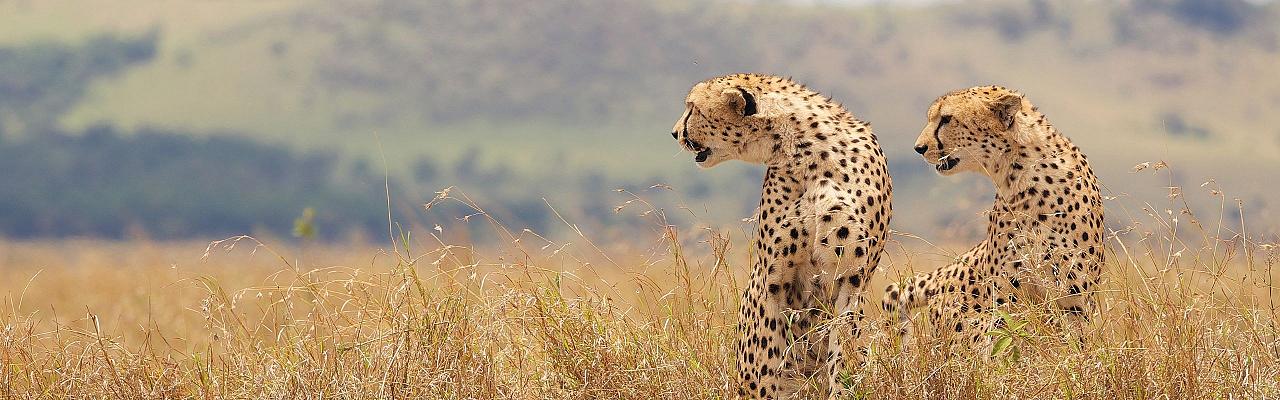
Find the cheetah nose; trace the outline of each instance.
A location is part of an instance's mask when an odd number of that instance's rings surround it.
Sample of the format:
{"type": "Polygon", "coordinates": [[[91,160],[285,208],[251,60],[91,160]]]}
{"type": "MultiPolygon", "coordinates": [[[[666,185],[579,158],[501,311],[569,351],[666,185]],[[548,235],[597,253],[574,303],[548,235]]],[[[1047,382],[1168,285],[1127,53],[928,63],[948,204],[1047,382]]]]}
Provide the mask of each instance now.
{"type": "Polygon", "coordinates": [[[677,132],[676,131],[672,131],[671,134],[674,140],[678,138],[677,132]]]}
{"type": "Polygon", "coordinates": [[[917,153],[922,155],[926,153],[928,149],[928,145],[917,145],[913,148],[917,153]]]}

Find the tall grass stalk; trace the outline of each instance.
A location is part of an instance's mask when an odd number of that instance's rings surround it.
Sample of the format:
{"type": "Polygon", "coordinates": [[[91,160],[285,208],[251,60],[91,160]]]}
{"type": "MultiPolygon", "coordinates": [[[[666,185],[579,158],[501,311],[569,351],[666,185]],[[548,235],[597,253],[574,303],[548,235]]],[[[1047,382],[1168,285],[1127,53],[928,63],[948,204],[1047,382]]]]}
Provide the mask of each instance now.
{"type": "MultiPolygon", "coordinates": [[[[464,223],[483,226],[504,239],[500,247],[448,242],[444,226],[410,231],[389,224],[395,242],[391,251],[370,251],[366,263],[310,267],[249,236],[210,243],[204,255],[216,268],[169,269],[155,259],[133,260],[126,256],[79,260],[94,252],[11,242],[0,245],[10,264],[0,275],[0,398],[260,398],[607,399],[729,398],[733,396],[737,308],[742,276],[746,275],[746,233],[678,227],[668,222],[665,209],[631,192],[617,210],[653,220],[653,237],[632,236],[649,250],[619,255],[610,244],[593,242],[591,233],[561,218],[571,234],[563,240],[505,226],[466,195],[445,190],[425,206],[457,201],[473,211],[464,223]]],[[[1112,229],[1099,313],[1082,326],[1063,327],[1044,306],[1008,310],[1018,327],[998,355],[949,350],[940,339],[924,333],[902,342],[886,330],[872,330],[869,362],[846,380],[855,393],[871,398],[1268,398],[1280,396],[1280,347],[1277,340],[1274,266],[1278,258],[1274,242],[1247,233],[1244,205],[1232,207],[1222,191],[1211,184],[1202,188],[1219,200],[1218,220],[1205,224],[1187,204],[1182,189],[1170,185],[1169,202],[1156,205],[1119,196],[1108,201],[1112,229]]],[[[938,266],[930,254],[950,251],[899,232],[872,290],[897,277],[938,266]]],[[[810,396],[824,378],[815,376],[799,396],[810,396]]],[[[149,244],[136,244],[119,253],[147,254],[149,244]]],[[[930,332],[927,321],[915,318],[917,332],[930,332]]]]}

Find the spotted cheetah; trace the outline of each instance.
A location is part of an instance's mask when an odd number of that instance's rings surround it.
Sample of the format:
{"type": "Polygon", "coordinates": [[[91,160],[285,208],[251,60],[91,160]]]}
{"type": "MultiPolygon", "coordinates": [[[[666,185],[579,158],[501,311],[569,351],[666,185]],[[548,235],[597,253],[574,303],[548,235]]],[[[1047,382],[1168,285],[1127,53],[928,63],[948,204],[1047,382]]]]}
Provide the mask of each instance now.
{"type": "Polygon", "coordinates": [[[916,142],[914,149],[942,175],[952,175],[962,171],[973,171],[990,177],[996,188],[994,205],[988,214],[989,223],[985,239],[951,264],[932,272],[918,274],[886,289],[882,309],[902,320],[912,308],[927,305],[936,328],[943,332],[954,331],[953,340],[982,348],[991,344],[986,332],[998,321],[988,313],[993,307],[1028,300],[1063,311],[1078,322],[1093,312],[1093,288],[1098,284],[1103,260],[1103,206],[1096,178],[1080,149],[1053,127],[1032,103],[1019,93],[999,86],[983,86],[948,93],[935,101],[927,111],[927,123],[916,142]]]}
{"type": "Polygon", "coordinates": [[[844,352],[859,346],[864,315],[861,310],[866,285],[879,262],[891,215],[891,185],[883,153],[869,124],[854,117],[840,105],[788,78],[740,73],[696,83],[686,98],[685,109],[671,133],[703,169],[731,159],[766,165],[762,196],[754,218],[757,222],[751,278],[743,294],[739,317],[738,370],[741,397],[775,398],[793,389],[794,377],[825,372],[830,396],[839,396],[847,364],[861,361],[861,349],[848,358],[844,352]]]}

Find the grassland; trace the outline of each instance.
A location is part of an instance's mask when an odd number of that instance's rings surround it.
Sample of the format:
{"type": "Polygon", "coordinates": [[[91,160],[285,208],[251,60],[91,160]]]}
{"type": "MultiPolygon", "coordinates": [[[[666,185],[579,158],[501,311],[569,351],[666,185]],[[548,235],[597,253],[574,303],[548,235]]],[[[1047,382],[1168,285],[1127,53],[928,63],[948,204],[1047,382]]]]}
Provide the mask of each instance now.
{"type": "MultiPolygon", "coordinates": [[[[592,398],[730,398],[737,299],[745,271],[742,231],[672,226],[641,197],[621,206],[621,212],[652,223],[652,230],[632,233],[628,241],[596,243],[592,232],[555,242],[527,231],[509,230],[467,197],[455,192],[430,203],[458,202],[476,210],[466,229],[490,231],[506,239],[502,245],[477,247],[446,229],[397,234],[397,240],[383,244],[287,245],[245,237],[206,243],[0,242],[0,396],[7,398],[592,398]]],[[[1276,244],[1224,227],[1223,214],[1202,217],[1183,211],[1176,195],[1166,204],[1112,202],[1112,219],[1128,220],[1128,228],[1111,232],[1100,314],[1080,329],[1061,329],[1038,307],[1009,310],[1020,328],[1006,334],[1010,346],[996,356],[944,350],[937,336],[921,335],[901,344],[883,330],[873,332],[871,360],[846,383],[865,398],[1268,398],[1280,394],[1280,341],[1277,337],[1276,244]]],[[[960,248],[933,245],[898,231],[872,290],[914,271],[934,268],[960,248]]],[[[918,317],[917,330],[930,332],[918,317]]]]}
{"type": "MultiPolygon", "coordinates": [[[[873,122],[892,160],[917,160],[908,150],[927,103],[946,90],[993,81],[1022,89],[1089,154],[1108,191],[1108,262],[1099,315],[1079,329],[1062,329],[1040,308],[1012,309],[1007,349],[995,355],[945,351],[939,338],[924,334],[901,344],[884,330],[872,331],[870,360],[846,384],[865,398],[1280,398],[1280,341],[1277,330],[1275,187],[1263,184],[1280,160],[1280,134],[1272,108],[1280,103],[1275,3],[1257,8],[1254,25],[1232,35],[1185,28],[1178,19],[1118,3],[1057,1],[1040,17],[1019,1],[892,7],[783,6],[750,2],[715,3],[541,2],[517,11],[510,2],[181,3],[47,1],[0,3],[0,42],[9,45],[45,39],[73,42],[103,32],[159,31],[162,41],[156,61],[100,83],[62,122],[72,129],[104,122],[127,129],[158,125],[211,135],[239,134],[307,149],[339,150],[353,159],[388,159],[393,173],[423,155],[451,162],[473,147],[531,177],[577,168],[633,184],[649,177],[693,174],[688,157],[677,155],[666,134],[688,84],[714,74],[752,70],[794,74],[873,122]],[[325,67],[395,85],[334,89],[325,67]],[[1037,24],[1018,32],[993,29],[1000,21],[1037,24]],[[472,12],[430,14],[443,6],[477,8],[472,12]],[[1178,163],[1181,173],[1165,175],[1160,158],[1178,163]],[[622,5],[637,16],[618,19],[622,5]],[[501,104],[488,113],[473,104],[501,104]]],[[[753,202],[757,187],[712,187],[717,198],[688,207],[662,199],[624,198],[618,212],[643,222],[619,228],[563,221],[568,237],[510,227],[458,193],[436,200],[473,209],[456,225],[408,224],[411,234],[388,228],[390,238],[333,245],[248,236],[210,243],[59,241],[0,242],[0,398],[238,398],[643,399],[732,397],[737,297],[747,271],[749,223],[729,224],[705,212],[753,202]],[[710,223],[667,223],[674,212],[710,223]]],[[[897,227],[929,227],[931,232],[897,231],[872,290],[911,273],[935,268],[954,256],[987,219],[978,213],[989,194],[975,179],[935,179],[923,164],[895,164],[897,227]]],[[[705,173],[722,186],[742,171],[721,167],[705,173]]],[[[554,189],[513,185],[504,189],[537,199],[554,189]]],[[[417,198],[435,188],[410,188],[417,198]]],[[[919,317],[917,331],[932,331],[919,317]]]]}

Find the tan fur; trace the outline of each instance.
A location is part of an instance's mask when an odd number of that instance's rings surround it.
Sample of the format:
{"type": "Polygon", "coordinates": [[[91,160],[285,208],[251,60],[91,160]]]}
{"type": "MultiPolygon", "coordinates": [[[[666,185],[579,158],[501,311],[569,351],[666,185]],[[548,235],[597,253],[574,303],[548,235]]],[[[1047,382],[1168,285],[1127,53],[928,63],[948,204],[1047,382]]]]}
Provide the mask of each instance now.
{"type": "Polygon", "coordinates": [[[754,240],[753,270],[741,303],[738,360],[741,396],[774,398],[791,389],[789,376],[817,373],[823,362],[832,398],[842,393],[841,374],[851,374],[845,359],[860,360],[863,313],[860,308],[867,283],[879,262],[890,220],[891,184],[882,152],[868,124],[855,118],[838,104],[784,77],[741,74],[716,78],[696,84],[687,97],[685,111],[672,130],[673,137],[697,157],[707,157],[698,164],[708,168],[731,158],[767,166],[760,205],[756,212],[758,226],[754,240]],[[844,356],[849,348],[856,348],[853,358],[844,356]]]}
{"type": "Polygon", "coordinates": [[[928,110],[927,122],[916,143],[916,150],[944,176],[971,170],[991,178],[996,188],[996,198],[989,217],[986,239],[948,265],[936,271],[920,274],[888,287],[882,304],[885,311],[900,318],[906,318],[910,309],[928,304],[935,328],[954,333],[959,345],[990,344],[986,332],[999,322],[990,316],[990,309],[1021,301],[1039,302],[1083,319],[1093,313],[1095,288],[1103,266],[1103,207],[1097,181],[1080,149],[1059,133],[1022,94],[999,86],[986,86],[953,92],[938,99],[928,110]]]}

